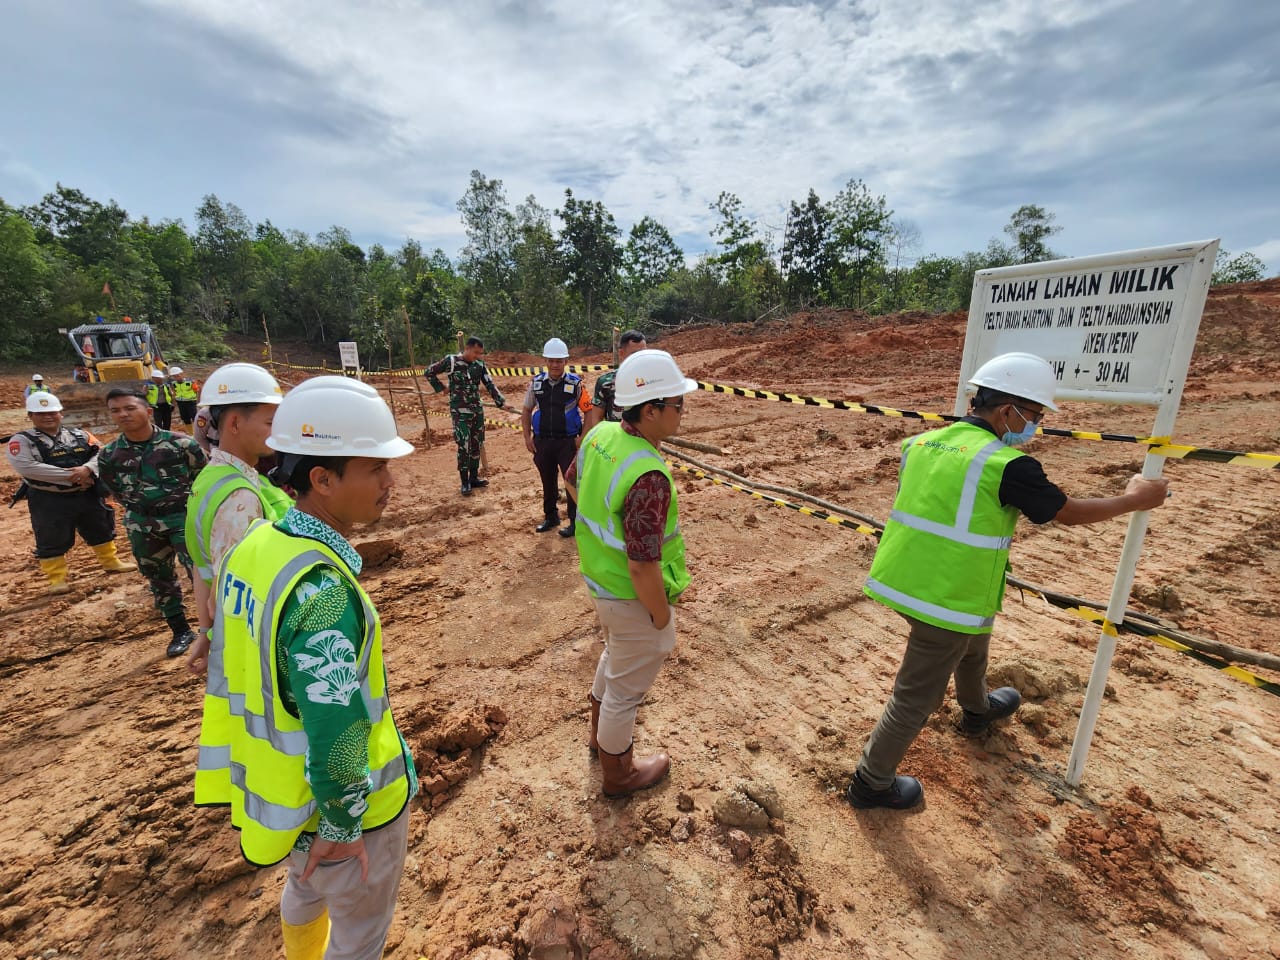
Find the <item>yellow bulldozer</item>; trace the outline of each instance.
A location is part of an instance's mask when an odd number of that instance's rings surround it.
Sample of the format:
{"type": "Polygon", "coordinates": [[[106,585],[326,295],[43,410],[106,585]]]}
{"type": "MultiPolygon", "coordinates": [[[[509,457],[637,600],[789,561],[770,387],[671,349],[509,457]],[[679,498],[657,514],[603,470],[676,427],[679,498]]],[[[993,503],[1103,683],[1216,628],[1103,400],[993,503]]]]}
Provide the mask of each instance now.
{"type": "Polygon", "coordinates": [[[77,376],[83,382],[94,383],[128,381],[149,382],[153,370],[164,370],[165,366],[152,327],[143,323],[124,322],[120,323],[99,323],[83,325],[70,330],[67,335],[80,360],[77,376]]]}

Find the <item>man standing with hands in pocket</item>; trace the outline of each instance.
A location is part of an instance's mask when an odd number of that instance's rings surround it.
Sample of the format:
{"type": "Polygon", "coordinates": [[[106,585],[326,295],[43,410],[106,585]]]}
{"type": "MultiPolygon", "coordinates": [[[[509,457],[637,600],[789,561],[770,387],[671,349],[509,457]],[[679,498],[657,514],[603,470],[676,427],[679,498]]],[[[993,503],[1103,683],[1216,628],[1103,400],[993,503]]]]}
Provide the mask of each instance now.
{"type": "Polygon", "coordinates": [[[668,352],[644,349],[625,359],[617,371],[615,401],[623,411],[621,422],[602,422],[585,437],[573,468],[579,482],[577,538],[581,570],[607,636],[589,696],[592,719],[591,747],[598,749],[605,797],[621,797],[660,783],[671,764],[665,752],[636,759],[632,742],[636,713],[676,641],[673,605],[690,582],[678,516],[678,500],[672,475],[660,452],[661,442],[678,432],[686,395],[698,388],[695,381],[685,378],[668,352]]]}
{"type": "Polygon", "coordinates": [[[363,562],[349,540],[357,526],[379,520],[395,486],[389,462],[413,451],[398,434],[392,412],[372,387],[346,377],[316,377],[290,392],[277,407],[267,445],[280,457],[276,475],[298,492],[296,506],[275,522],[259,521],[223,559],[214,578],[218,604],[209,661],[205,719],[231,716],[224,744],[202,734],[197,777],[209,785],[201,803],[228,803],[245,858],[256,865],[288,864],[281,904],[282,931],[288,960],[371,960],[381,956],[393,915],[407,848],[408,803],[418,789],[413,759],[390,711],[380,618],[370,598],[357,581],[363,562]]]}

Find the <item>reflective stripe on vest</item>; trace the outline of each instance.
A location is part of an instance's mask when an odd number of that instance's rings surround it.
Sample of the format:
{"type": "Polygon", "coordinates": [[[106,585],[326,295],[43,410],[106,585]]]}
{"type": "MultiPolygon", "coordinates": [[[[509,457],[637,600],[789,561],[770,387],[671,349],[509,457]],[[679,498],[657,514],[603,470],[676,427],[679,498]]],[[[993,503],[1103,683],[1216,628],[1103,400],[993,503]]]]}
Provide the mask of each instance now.
{"type": "Polygon", "coordinates": [[[963,422],[904,441],[900,488],[863,591],[901,613],[939,627],[965,633],[988,633],[1002,603],[1010,544],[1019,511],[999,503],[999,488],[1005,467],[1022,453],[1005,445],[980,426],[963,422]]]}
{"type": "Polygon", "coordinates": [[[241,543],[226,554],[217,573],[219,605],[210,652],[206,703],[219,702],[234,718],[225,743],[202,733],[197,776],[197,804],[230,803],[233,825],[240,829],[242,850],[249,861],[265,866],[285,858],[302,830],[315,830],[320,819],[306,777],[307,738],[300,722],[286,710],[277,687],[276,639],[285,602],[307,571],[324,564],[353,586],[361,601],[366,631],[353,670],[371,724],[368,743],[371,785],[362,822],[365,830],[381,826],[398,816],[408,799],[410,779],[403,742],[393,722],[386,691],[379,620],[371,602],[334,551],[316,541],[286,534],[265,521],[257,521],[241,543]]]}
{"type": "Polygon", "coordinates": [[[690,582],[685,560],[685,549],[678,518],[678,497],[669,469],[660,454],[645,439],[628,434],[620,424],[605,421],[593,428],[582,443],[578,455],[578,541],[581,572],[592,596],[606,599],[634,599],[636,595],[628,565],[622,519],[626,496],[639,477],[656,469],[663,474],[672,491],[662,542],[661,565],[664,587],[669,601],[674,601],[690,582]]]}
{"type": "Polygon", "coordinates": [[[185,538],[195,573],[208,584],[212,583],[214,573],[210,551],[213,522],[220,507],[237,489],[247,489],[253,492],[261,504],[264,520],[273,521],[282,518],[292,502],[284,492],[270,486],[265,477],[257,487],[233,464],[225,463],[205,467],[196,478],[188,499],[185,538]]]}

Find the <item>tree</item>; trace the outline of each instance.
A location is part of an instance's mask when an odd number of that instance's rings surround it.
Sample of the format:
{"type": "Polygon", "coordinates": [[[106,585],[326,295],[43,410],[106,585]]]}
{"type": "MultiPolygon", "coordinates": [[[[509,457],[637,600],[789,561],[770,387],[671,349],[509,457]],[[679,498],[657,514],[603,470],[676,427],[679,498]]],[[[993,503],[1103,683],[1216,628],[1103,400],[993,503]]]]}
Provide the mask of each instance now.
{"type": "Polygon", "coordinates": [[[5,356],[15,359],[33,356],[38,339],[52,332],[49,328],[48,313],[53,301],[50,288],[54,273],[49,257],[37,242],[36,230],[19,212],[7,207],[0,200],[0,335],[5,345],[5,356]]]}
{"type": "Polygon", "coordinates": [[[239,318],[242,333],[248,334],[248,305],[256,279],[256,260],[250,234],[250,223],[244,213],[233,203],[223,204],[214,194],[205,196],[196,214],[197,230],[195,241],[196,262],[202,276],[202,285],[214,296],[205,298],[205,304],[216,304],[218,296],[222,298],[225,309],[208,318],[215,322],[223,321],[233,314],[239,318]]]}
{"type": "Polygon", "coordinates": [[[831,212],[819,199],[814,190],[810,189],[805,204],[801,206],[793,201],[790,205],[781,256],[781,268],[785,281],[785,288],[789,301],[795,306],[805,306],[826,300],[829,292],[833,263],[830,232],[832,220],[831,212]]]}
{"type": "Polygon", "coordinates": [[[514,249],[514,278],[512,294],[512,314],[508,325],[494,331],[500,341],[521,350],[530,349],[552,334],[571,335],[563,326],[569,320],[565,287],[566,274],[563,254],[552,228],[551,211],[540,205],[531,194],[516,210],[517,238],[514,249]]]}
{"type": "Polygon", "coordinates": [[[831,203],[830,251],[833,264],[833,286],[838,303],[862,309],[869,304],[872,281],[883,275],[886,261],[886,247],[890,236],[892,211],[888,209],[884,196],[874,197],[861,180],[851,179],[831,203]]]}
{"type": "Polygon", "coordinates": [[[622,252],[621,271],[628,285],[639,290],[647,290],[669,280],[673,273],[684,264],[684,255],[665,226],[647,215],[632,227],[622,252]]]}
{"type": "Polygon", "coordinates": [[[463,219],[467,240],[459,259],[459,270],[469,283],[457,305],[459,322],[471,329],[492,324],[501,329],[512,316],[511,286],[513,277],[516,230],[515,217],[508,208],[502,181],[486,179],[480,171],[472,170],[469,188],[457,205],[463,219]]]}
{"type": "Polygon", "coordinates": [[[1252,252],[1246,251],[1234,257],[1225,249],[1220,248],[1217,254],[1211,281],[1212,286],[1224,284],[1263,280],[1265,275],[1265,264],[1252,252]]]}
{"type": "Polygon", "coordinates": [[[575,198],[571,189],[566,189],[564,204],[556,213],[563,223],[557,242],[564,264],[568,284],[583,300],[586,332],[592,332],[596,311],[604,304],[616,286],[621,259],[621,250],[618,243],[620,232],[613,217],[600,201],[585,201],[575,198]]]}
{"type": "Polygon", "coordinates": [[[1037,262],[1059,258],[1059,255],[1050,250],[1045,242],[1051,236],[1061,231],[1062,227],[1054,225],[1054,215],[1048,212],[1043,207],[1028,204],[1022,206],[1011,215],[1009,223],[1004,227],[1004,231],[1013,241],[1018,263],[1037,262]]]}

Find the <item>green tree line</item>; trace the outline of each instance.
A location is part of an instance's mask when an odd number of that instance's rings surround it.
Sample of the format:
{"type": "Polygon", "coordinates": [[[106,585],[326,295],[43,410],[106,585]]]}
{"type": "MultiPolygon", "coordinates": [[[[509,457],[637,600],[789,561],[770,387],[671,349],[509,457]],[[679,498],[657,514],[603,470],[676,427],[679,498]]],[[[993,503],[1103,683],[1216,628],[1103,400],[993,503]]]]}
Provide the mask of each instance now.
{"type": "MultiPolygon", "coordinates": [[[[102,317],[112,322],[125,316],[157,326],[167,355],[182,360],[214,359],[225,354],[224,333],[304,338],[317,346],[354,338],[369,366],[407,363],[410,337],[420,362],[451,346],[456,329],[480,336],[494,349],[534,350],[552,333],[574,343],[609,345],[613,327],[638,326],[652,333],[692,323],[738,323],[815,307],[853,308],[879,314],[911,310],[943,312],[967,308],[975,270],[1060,257],[1046,244],[1059,230],[1053,214],[1034,204],[1014,211],[1001,238],[959,256],[917,255],[921,234],[911,222],[895,218],[885,199],[855,178],[825,203],[812,189],[803,201],[791,201],[781,234],[748,216],[739,197],[724,191],[712,204],[711,250],[691,261],[664,225],[646,215],[624,235],[605,205],[565,190],[558,209],[548,209],[531,196],[512,206],[501,181],[474,170],[458,206],[467,242],[455,259],[410,240],[394,251],[377,244],[363,250],[340,225],[312,236],[265,222],[255,224],[235,205],[207,195],[195,213],[194,231],[181,221],[134,219],[113,200],[104,204],[61,184],[34,205],[13,208],[0,199],[0,332],[8,359],[60,356],[67,349],[57,331],[102,317]]],[[[1262,278],[1263,264],[1250,252],[1234,257],[1220,252],[1215,283],[1262,278]]]]}

